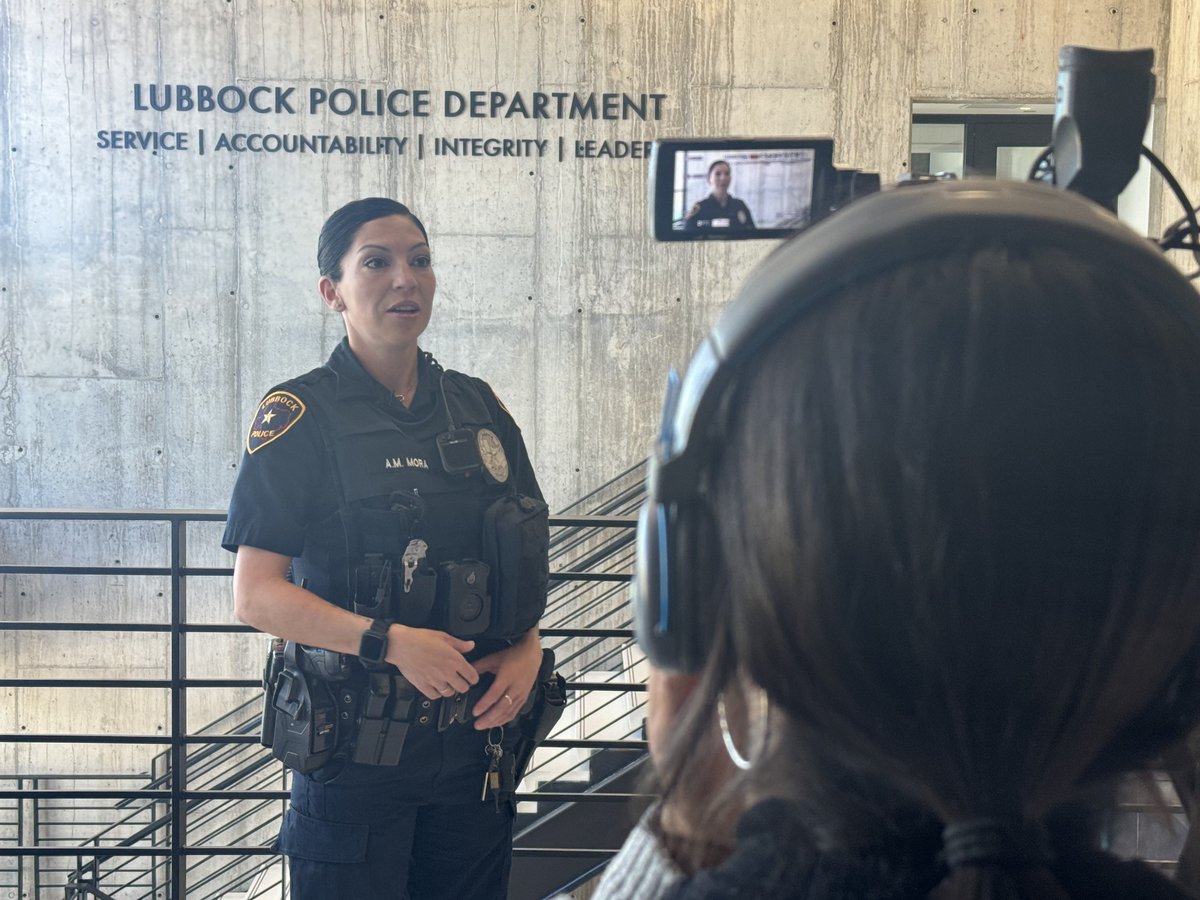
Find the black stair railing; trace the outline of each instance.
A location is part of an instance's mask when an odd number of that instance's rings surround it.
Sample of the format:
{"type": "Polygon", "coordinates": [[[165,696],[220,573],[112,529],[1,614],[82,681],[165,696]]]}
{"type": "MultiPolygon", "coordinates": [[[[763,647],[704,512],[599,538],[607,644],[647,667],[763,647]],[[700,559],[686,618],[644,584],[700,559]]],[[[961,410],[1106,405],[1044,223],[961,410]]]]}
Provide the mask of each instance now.
{"type": "MultiPolygon", "coordinates": [[[[113,787],[114,778],[83,779],[67,773],[37,784],[0,777],[0,847],[12,868],[0,863],[0,883],[28,896],[97,896],[117,890],[122,898],[219,899],[257,884],[254,897],[286,897],[286,878],[269,848],[286,798],[286,773],[257,743],[260,697],[250,697],[193,734],[187,731],[189,692],[214,689],[252,693],[258,686],[254,678],[201,678],[188,675],[188,642],[250,630],[224,621],[228,614],[188,615],[188,589],[226,581],[231,571],[216,548],[222,512],[138,511],[0,510],[0,553],[24,547],[32,561],[0,558],[0,571],[8,596],[29,595],[0,627],[3,633],[83,631],[106,641],[108,634],[160,634],[168,641],[165,678],[50,678],[0,670],[0,688],[67,696],[96,687],[122,691],[166,691],[171,724],[164,734],[62,733],[38,730],[35,720],[0,736],[0,746],[28,748],[70,744],[93,748],[134,744],[163,747],[135,789],[113,787]],[[81,596],[94,596],[96,578],[107,584],[147,579],[167,606],[166,621],[80,621],[38,616],[38,598],[52,579],[80,585],[81,596]],[[134,561],[99,562],[77,553],[63,566],[63,536],[88,524],[112,531],[156,529],[166,548],[158,559],[142,547],[134,561]],[[53,564],[36,558],[53,553],[53,564]]],[[[554,648],[573,693],[561,725],[538,752],[518,794],[521,837],[515,854],[544,872],[567,861],[559,885],[593,868],[616,848],[625,823],[602,844],[582,844],[574,839],[603,832],[587,819],[627,823],[629,817],[613,810],[635,796],[628,773],[615,777],[643,757],[641,659],[632,643],[627,598],[633,543],[632,517],[643,491],[643,469],[636,466],[552,518],[552,591],[543,625],[544,643],[554,648]],[[553,815],[560,821],[553,831],[538,830],[538,819],[553,815]]],[[[538,896],[532,887],[515,887],[511,897],[538,896]]]]}

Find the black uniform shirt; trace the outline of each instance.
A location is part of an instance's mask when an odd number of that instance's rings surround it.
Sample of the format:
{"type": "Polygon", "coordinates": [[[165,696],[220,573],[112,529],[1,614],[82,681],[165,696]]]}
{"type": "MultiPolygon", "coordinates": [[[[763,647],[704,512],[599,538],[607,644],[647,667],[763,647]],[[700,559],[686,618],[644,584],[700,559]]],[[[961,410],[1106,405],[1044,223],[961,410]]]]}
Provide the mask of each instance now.
{"type": "MultiPolygon", "coordinates": [[[[302,413],[290,420],[286,397],[270,404],[301,380],[286,382],[266,395],[251,424],[232,498],[222,545],[233,553],[241,544],[292,557],[301,556],[310,527],[334,514],[342,503],[330,456],[314,415],[302,413]]],[[[336,401],[363,398],[372,400],[399,424],[424,422],[431,416],[444,416],[438,371],[425,353],[419,357],[418,386],[411,407],[407,408],[365,370],[344,338],[328,359],[327,368],[336,375],[336,401]]],[[[519,428],[485,382],[472,378],[490,414],[520,493],[542,499],[519,428]]]]}
{"type": "Polygon", "coordinates": [[[687,215],[685,221],[685,231],[712,230],[726,230],[735,231],[752,230],[756,228],[752,215],[744,202],[728,194],[726,204],[723,205],[711,194],[694,205],[687,215]]]}

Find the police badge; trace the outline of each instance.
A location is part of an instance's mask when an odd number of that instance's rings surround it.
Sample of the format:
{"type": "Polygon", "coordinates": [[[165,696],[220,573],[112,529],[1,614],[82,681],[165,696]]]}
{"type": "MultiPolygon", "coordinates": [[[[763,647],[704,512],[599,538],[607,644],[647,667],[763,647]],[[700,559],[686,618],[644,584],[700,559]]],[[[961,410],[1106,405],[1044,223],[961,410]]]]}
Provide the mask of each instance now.
{"type": "Polygon", "coordinates": [[[477,443],[485,470],[492,480],[499,484],[505,483],[509,477],[509,466],[506,454],[499,438],[492,430],[485,428],[479,428],[477,435],[477,443]]]}

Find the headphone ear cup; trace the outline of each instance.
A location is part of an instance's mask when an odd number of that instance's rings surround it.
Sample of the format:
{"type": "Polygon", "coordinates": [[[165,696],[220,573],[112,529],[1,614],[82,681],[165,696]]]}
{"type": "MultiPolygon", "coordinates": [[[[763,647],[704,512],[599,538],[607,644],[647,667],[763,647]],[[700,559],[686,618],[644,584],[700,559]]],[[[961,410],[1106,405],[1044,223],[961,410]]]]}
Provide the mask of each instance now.
{"type": "Polygon", "coordinates": [[[647,501],[639,516],[636,574],[634,589],[635,630],[639,644],[654,666],[675,671],[695,672],[702,668],[710,650],[716,594],[711,585],[711,574],[715,568],[712,556],[717,548],[713,520],[705,503],[696,501],[679,504],[664,504],[647,501]]]}
{"type": "Polygon", "coordinates": [[[714,581],[720,549],[716,534],[716,523],[709,506],[702,498],[693,498],[686,503],[677,505],[670,533],[670,569],[672,581],[672,611],[676,625],[676,647],[680,669],[695,673],[704,667],[711,650],[720,593],[714,581]]]}
{"type": "Polygon", "coordinates": [[[671,593],[668,570],[663,566],[669,557],[666,545],[666,509],[651,496],[640,509],[636,540],[635,576],[633,586],[633,614],[635,635],[639,645],[651,663],[661,668],[673,669],[675,656],[670,643],[669,627],[673,622],[666,603],[671,593]]]}

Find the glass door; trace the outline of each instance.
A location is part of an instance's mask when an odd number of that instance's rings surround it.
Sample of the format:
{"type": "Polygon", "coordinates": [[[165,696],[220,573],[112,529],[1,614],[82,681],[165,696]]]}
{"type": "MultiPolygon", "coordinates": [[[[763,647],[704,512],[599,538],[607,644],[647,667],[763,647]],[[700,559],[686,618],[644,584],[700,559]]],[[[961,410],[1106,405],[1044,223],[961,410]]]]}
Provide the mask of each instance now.
{"type": "Polygon", "coordinates": [[[913,174],[952,173],[959,177],[988,177],[1024,181],[1037,157],[1051,140],[1053,115],[942,115],[914,114],[912,128],[912,157],[910,163],[913,174]]]}

